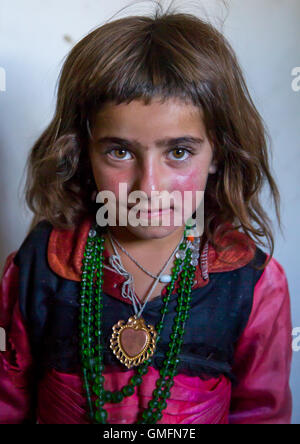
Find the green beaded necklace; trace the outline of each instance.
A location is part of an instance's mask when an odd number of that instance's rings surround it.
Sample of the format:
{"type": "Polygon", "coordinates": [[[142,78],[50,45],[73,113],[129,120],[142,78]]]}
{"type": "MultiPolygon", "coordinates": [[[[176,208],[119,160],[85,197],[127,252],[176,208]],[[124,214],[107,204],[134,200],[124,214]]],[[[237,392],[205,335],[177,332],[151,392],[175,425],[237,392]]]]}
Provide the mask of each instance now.
{"type": "MultiPolygon", "coordinates": [[[[105,424],[107,420],[107,412],[104,408],[104,403],[119,403],[126,397],[134,394],[135,386],[142,384],[142,376],[146,374],[151,363],[152,359],[145,360],[137,369],[137,374],[131,378],[129,384],[124,386],[121,390],[112,392],[104,389],[104,377],[102,373],[104,369],[103,356],[102,329],[101,331],[103,308],[102,290],[103,280],[103,262],[104,238],[94,227],[90,230],[86,245],[83,259],[80,298],[80,323],[79,327],[81,360],[83,379],[91,422],[98,424],[105,424]],[[92,394],[96,397],[95,401],[92,400],[92,394]]],[[[170,396],[170,390],[174,384],[173,379],[177,372],[177,367],[180,361],[178,357],[180,352],[185,330],[185,324],[189,316],[191,297],[191,289],[193,284],[196,267],[191,259],[192,253],[190,248],[186,248],[186,239],[191,240],[191,237],[187,235],[187,230],[192,228],[186,225],[184,235],[185,239],[178,249],[186,249],[185,259],[175,258],[171,281],[167,287],[167,293],[163,298],[164,305],[161,310],[161,319],[155,327],[157,333],[156,344],[159,342],[165,316],[168,311],[168,303],[178,277],[180,268],[183,262],[179,285],[176,312],[170,338],[169,347],[160,372],[160,376],[157,380],[152,399],[142,414],[141,419],[136,423],[149,424],[154,424],[162,418],[162,411],[168,406],[166,401],[170,396]]]]}

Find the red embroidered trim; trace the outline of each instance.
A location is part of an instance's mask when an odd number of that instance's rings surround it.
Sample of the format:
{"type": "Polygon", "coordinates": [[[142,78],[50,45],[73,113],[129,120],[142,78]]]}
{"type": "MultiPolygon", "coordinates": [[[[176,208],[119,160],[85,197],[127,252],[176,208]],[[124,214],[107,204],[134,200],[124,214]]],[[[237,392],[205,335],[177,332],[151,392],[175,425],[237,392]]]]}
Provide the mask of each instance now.
{"type": "MultiPolygon", "coordinates": [[[[219,234],[217,238],[222,246],[228,246],[231,242],[235,243],[232,247],[225,251],[217,253],[210,243],[207,244],[199,260],[199,265],[196,269],[195,281],[197,281],[197,286],[202,286],[207,284],[209,280],[209,272],[217,272],[230,271],[241,267],[250,262],[254,255],[255,251],[255,242],[245,234],[235,230],[230,232],[232,225],[229,223],[224,225],[223,233],[225,233],[222,239],[219,234]]],[[[51,233],[48,246],[48,262],[51,269],[60,276],[64,278],[76,281],[81,281],[81,269],[82,261],[85,245],[89,230],[93,222],[91,218],[88,218],[72,230],[53,229],[51,233]]],[[[123,278],[115,273],[109,270],[104,269],[114,281],[114,284],[123,282],[123,278]]],[[[109,253],[105,250],[104,252],[105,258],[109,258],[109,253]]]]}

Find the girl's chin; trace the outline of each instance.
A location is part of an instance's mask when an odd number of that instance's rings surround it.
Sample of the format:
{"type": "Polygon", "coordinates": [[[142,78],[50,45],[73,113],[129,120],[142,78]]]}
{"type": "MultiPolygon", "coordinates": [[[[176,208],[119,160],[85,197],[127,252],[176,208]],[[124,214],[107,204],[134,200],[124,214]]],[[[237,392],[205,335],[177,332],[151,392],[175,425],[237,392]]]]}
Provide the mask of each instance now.
{"type": "Polygon", "coordinates": [[[180,230],[184,227],[174,226],[136,226],[136,227],[128,225],[128,226],[122,228],[127,230],[132,234],[140,238],[146,239],[157,238],[162,238],[167,236],[173,233],[178,230],[180,230]]]}

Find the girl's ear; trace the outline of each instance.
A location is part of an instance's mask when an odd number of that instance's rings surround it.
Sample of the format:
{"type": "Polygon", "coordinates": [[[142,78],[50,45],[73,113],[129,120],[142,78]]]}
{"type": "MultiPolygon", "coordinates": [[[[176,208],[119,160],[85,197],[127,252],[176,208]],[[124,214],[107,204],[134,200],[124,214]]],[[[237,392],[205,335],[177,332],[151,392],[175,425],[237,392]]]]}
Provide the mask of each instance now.
{"type": "Polygon", "coordinates": [[[91,199],[94,203],[95,202],[97,195],[98,191],[96,190],[94,190],[91,194],[91,199]]]}
{"type": "Polygon", "coordinates": [[[217,169],[217,165],[216,162],[213,162],[209,167],[208,173],[211,174],[212,174],[216,173],[217,169]]]}
{"type": "Polygon", "coordinates": [[[214,136],[211,132],[209,140],[211,144],[213,154],[212,158],[208,171],[209,174],[215,174],[217,170],[217,166],[216,151],[216,144],[214,136]]]}

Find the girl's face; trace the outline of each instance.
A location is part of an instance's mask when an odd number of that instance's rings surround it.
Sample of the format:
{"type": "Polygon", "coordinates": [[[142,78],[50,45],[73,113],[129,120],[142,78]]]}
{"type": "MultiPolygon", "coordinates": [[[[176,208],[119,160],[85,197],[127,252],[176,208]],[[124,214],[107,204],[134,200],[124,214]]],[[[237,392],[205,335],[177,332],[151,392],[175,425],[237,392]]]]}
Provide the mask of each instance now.
{"type": "Polygon", "coordinates": [[[91,140],[89,144],[89,153],[93,172],[98,191],[107,190],[113,192],[116,199],[116,218],[118,227],[120,218],[120,210],[136,216],[136,220],[140,220],[142,225],[132,226],[127,218],[126,229],[132,234],[141,239],[161,238],[183,229],[186,219],[191,216],[201,202],[209,173],[214,173],[216,169],[213,160],[213,149],[208,139],[199,108],[175,98],[162,102],[154,98],[148,106],[136,99],[129,104],[116,105],[112,102],[105,105],[96,116],[91,131],[91,140]],[[143,192],[140,199],[128,202],[128,195],[134,191],[143,192]],[[192,197],[192,202],[184,199],[186,190],[192,197]],[[164,225],[165,217],[169,218],[169,223],[164,225]],[[120,192],[119,184],[123,184],[123,192],[120,192]],[[182,217],[180,226],[176,217],[182,217]],[[176,199],[169,199],[172,192],[176,199]],[[141,212],[133,213],[138,209],[137,202],[141,212]],[[163,212],[155,212],[160,207],[163,212]],[[148,212],[152,206],[153,211],[148,212]]]}

